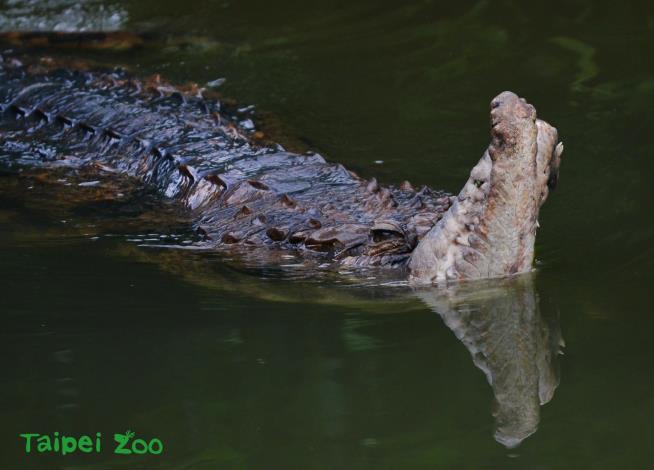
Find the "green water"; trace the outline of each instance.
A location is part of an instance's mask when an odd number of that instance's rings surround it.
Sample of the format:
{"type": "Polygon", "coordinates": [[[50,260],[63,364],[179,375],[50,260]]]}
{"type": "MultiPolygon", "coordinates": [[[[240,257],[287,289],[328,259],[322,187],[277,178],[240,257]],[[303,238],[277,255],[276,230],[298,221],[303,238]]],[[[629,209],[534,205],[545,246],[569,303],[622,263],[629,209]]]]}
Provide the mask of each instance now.
{"type": "Polygon", "coordinates": [[[138,74],[158,72],[172,80],[204,82],[225,76],[222,93],[275,115],[285,126],[285,133],[363,175],[457,191],[488,142],[488,102],[501,90],[512,89],[536,105],[540,116],[556,125],[566,146],[559,187],[544,206],[537,243],[538,273],[525,279],[479,286],[471,291],[423,291],[375,286],[374,280],[347,287],[338,279],[316,280],[290,268],[260,270],[212,257],[140,248],[128,238],[170,228],[147,222],[128,222],[131,212],[61,208],[14,176],[0,175],[0,468],[330,469],[513,468],[650,468],[654,433],[654,354],[651,297],[654,229],[651,137],[654,119],[654,10],[649,2],[394,2],[136,1],[120,3],[7,1],[2,4],[1,29],[95,25],[170,34],[161,44],[127,52],[89,53],[96,59],[127,65],[138,74]],[[103,433],[106,449],[100,454],[49,457],[25,453],[20,432],[79,434],[103,433]],[[158,456],[115,456],[111,435],[129,430],[164,441],[165,452],[158,456]],[[513,449],[500,444],[501,436],[533,433],[513,449]],[[93,239],[98,225],[117,236],[93,239]]]}

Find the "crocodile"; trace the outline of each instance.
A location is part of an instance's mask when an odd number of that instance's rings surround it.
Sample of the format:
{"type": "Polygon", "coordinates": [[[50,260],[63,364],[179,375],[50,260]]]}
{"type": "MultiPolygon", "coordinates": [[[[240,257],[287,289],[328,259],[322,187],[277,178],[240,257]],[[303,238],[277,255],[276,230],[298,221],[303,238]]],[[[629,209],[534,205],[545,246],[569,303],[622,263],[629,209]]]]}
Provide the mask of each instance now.
{"type": "Polygon", "coordinates": [[[27,65],[12,57],[3,57],[0,66],[0,166],[7,168],[90,169],[109,175],[117,174],[136,180],[184,207],[201,239],[197,244],[205,249],[241,248],[259,257],[271,252],[293,252],[332,265],[356,268],[383,267],[397,269],[414,285],[509,276],[532,270],[539,209],[557,183],[563,147],[555,128],[537,117],[535,108],[512,92],[501,92],[490,103],[491,142],[458,195],[425,187],[415,188],[408,182],[388,186],[360,176],[314,152],[294,152],[268,139],[247,119],[199,86],[175,86],[156,77],[140,78],[120,69],[106,70],[56,64],[44,59],[27,65]]]}

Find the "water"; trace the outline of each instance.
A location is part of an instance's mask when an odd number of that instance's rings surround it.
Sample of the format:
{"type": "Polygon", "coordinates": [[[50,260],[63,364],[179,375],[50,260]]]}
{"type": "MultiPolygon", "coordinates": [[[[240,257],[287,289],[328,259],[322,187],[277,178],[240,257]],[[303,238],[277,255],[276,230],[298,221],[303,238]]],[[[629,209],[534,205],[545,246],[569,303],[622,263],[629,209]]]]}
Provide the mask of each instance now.
{"type": "Polygon", "coordinates": [[[654,90],[654,11],[648,2],[559,2],[527,5],[521,2],[285,2],[145,2],[3,2],[2,28],[80,30],[83,24],[150,32],[153,41],[140,50],[79,53],[96,60],[127,65],[138,74],[158,72],[178,82],[225,79],[221,92],[255,108],[259,116],[271,111],[283,134],[364,175],[457,191],[488,142],[487,102],[502,89],[512,89],[535,103],[540,115],[557,126],[566,145],[560,185],[544,207],[537,244],[538,273],[525,279],[480,285],[471,290],[413,292],[401,286],[380,287],[376,279],[349,285],[347,275],[327,279],[308,277],[296,267],[262,269],[201,254],[137,246],[159,235],[187,237],[182,223],[162,223],[166,209],[145,200],[142,207],[75,208],[58,203],[52,188],[33,187],[13,175],[0,175],[0,309],[1,313],[0,464],[4,468],[649,468],[654,412],[651,335],[652,241],[654,237],[651,142],[654,90]],[[167,449],[162,456],[114,456],[110,451],[83,456],[45,457],[24,452],[19,432],[102,434],[110,447],[112,434],[128,430],[162,439],[167,449]]]}

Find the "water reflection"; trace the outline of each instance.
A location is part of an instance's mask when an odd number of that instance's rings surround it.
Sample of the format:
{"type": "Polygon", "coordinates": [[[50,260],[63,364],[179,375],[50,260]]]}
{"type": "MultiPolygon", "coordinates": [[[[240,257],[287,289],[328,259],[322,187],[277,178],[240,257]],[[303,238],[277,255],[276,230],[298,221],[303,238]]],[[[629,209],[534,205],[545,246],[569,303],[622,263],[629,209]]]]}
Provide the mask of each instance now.
{"type": "MultiPolygon", "coordinates": [[[[404,366],[380,372],[378,365],[402,357],[401,364],[413,364],[402,381],[429,391],[424,398],[432,401],[434,390],[456,387],[448,378],[455,369],[469,370],[469,362],[442,364],[434,371],[433,356],[450,357],[451,351],[437,339],[444,331],[431,315],[409,315],[425,311],[424,303],[434,310],[469,351],[476,366],[483,371],[495,397],[495,439],[506,447],[515,447],[538,429],[541,406],[551,400],[559,383],[558,356],[563,345],[557,314],[541,307],[532,275],[416,291],[419,301],[405,285],[389,288],[383,273],[370,271],[362,278],[353,273],[334,272],[286,258],[270,259],[271,265],[260,266],[245,253],[224,254],[189,250],[138,246],[171,230],[172,214],[149,206],[142,197],[143,211],[133,203],[125,203],[132,209],[126,212],[119,206],[74,205],[75,197],[60,201],[53,193],[32,189],[30,197],[20,199],[25,192],[15,179],[6,178],[0,192],[0,206],[19,207],[26,213],[30,207],[47,208],[51,217],[72,222],[50,226],[25,224],[15,217],[5,235],[5,246],[23,246],[30,253],[39,248],[39,264],[48,258],[65,284],[58,286],[47,280],[52,293],[47,305],[60,304],[65,311],[52,320],[55,324],[80,312],[98,310],[114,317],[121,314],[150,322],[149,309],[156,309],[156,322],[162,322],[161,309],[175,326],[174,342],[182,338],[178,348],[172,348],[166,332],[149,337],[154,347],[178,351],[169,362],[180,362],[179,370],[189,369],[199,376],[214,370],[221,357],[220,378],[229,370],[235,383],[249,382],[245,388],[259,390],[258,374],[233,369],[232,361],[240,361],[244,354],[255,358],[251,362],[261,367],[269,364],[260,351],[275,351],[284,356],[274,374],[283,375],[295,370],[312,370],[303,377],[311,390],[302,396],[312,397],[316,389],[336,411],[324,421],[337,428],[357,425],[352,421],[342,422],[349,409],[342,397],[383,384],[392,392],[379,392],[378,403],[394,403],[388,409],[403,408],[409,398],[393,395],[393,383],[404,366]],[[88,259],[78,265],[73,261],[82,251],[86,256],[113,253],[122,261],[102,258],[90,264],[108,263],[106,268],[95,271],[92,279],[76,274],[89,269],[88,259]],[[202,336],[179,311],[201,318],[204,310],[210,311],[209,336],[202,336]],[[63,274],[60,259],[50,248],[55,244],[58,250],[68,250],[66,267],[68,274],[63,274]],[[361,380],[351,382],[333,379],[347,370],[361,380]],[[172,296],[164,301],[160,283],[170,281],[172,296]],[[215,353],[214,342],[222,336],[228,352],[215,353]],[[68,294],[70,284],[87,294],[71,299],[68,294]],[[100,272],[115,273],[102,278],[105,284],[99,291],[95,280],[100,272]],[[130,283],[123,282],[124,263],[129,263],[130,283]],[[118,233],[127,233],[139,243],[126,242],[118,233]],[[282,346],[288,343],[303,344],[300,351],[282,346]],[[421,342],[413,329],[418,323],[424,335],[421,342]],[[196,353],[188,353],[187,344],[197,344],[196,353]],[[131,286],[132,282],[142,290],[141,298],[131,286]],[[312,316],[317,311],[330,311],[329,315],[312,316]],[[157,303],[147,293],[157,291],[157,303]],[[317,350],[315,356],[307,357],[307,350],[317,350]],[[151,278],[155,286],[144,288],[151,278]],[[69,239],[70,248],[61,241],[69,239]],[[357,366],[369,364],[364,371],[357,366]]],[[[55,363],[65,365],[75,348],[67,344],[56,345],[55,363]]],[[[474,403],[465,397],[451,419],[460,420],[474,403]]],[[[60,383],[67,397],[77,389],[70,373],[60,383]]],[[[139,348],[123,357],[140,356],[143,341],[136,329],[137,340],[125,347],[139,348]]],[[[114,345],[87,350],[86,355],[114,352],[114,345]]],[[[15,255],[4,262],[23,267],[23,256],[15,255]]],[[[14,310],[24,310],[24,298],[18,295],[14,302],[14,310]]],[[[468,392],[473,384],[459,385],[456,394],[468,392]]],[[[24,279],[33,280],[33,270],[26,264],[24,279]]],[[[81,323],[88,325],[103,318],[101,314],[92,321],[85,315],[81,323]]],[[[425,406],[412,391],[411,398],[421,409],[425,406]]],[[[276,408],[277,403],[262,400],[262,407],[276,408]]],[[[159,374],[155,380],[168,381],[166,374],[159,374]]],[[[417,429],[414,421],[406,429],[417,429]]],[[[144,381],[143,390],[152,385],[144,381]]],[[[76,401],[60,403],[65,407],[76,401]]]]}
{"type": "Polygon", "coordinates": [[[509,448],[515,447],[537,430],[540,418],[540,407],[551,400],[559,383],[558,355],[562,353],[564,342],[560,331],[558,315],[544,315],[540,312],[538,295],[534,286],[533,274],[510,279],[466,284],[440,289],[425,290],[418,292],[419,297],[442,317],[444,322],[469,351],[476,366],[483,371],[493,391],[495,403],[495,440],[509,448]]]}

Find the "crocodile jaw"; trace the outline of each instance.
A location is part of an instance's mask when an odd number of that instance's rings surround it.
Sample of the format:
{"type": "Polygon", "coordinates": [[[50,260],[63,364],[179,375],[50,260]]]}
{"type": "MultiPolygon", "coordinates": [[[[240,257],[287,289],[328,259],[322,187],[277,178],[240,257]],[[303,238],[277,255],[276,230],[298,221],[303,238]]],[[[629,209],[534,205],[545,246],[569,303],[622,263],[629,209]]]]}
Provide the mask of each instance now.
{"type": "Polygon", "coordinates": [[[545,122],[536,118],[536,109],[512,92],[503,92],[491,101],[491,143],[476,166],[472,170],[469,179],[446,214],[423,238],[413,252],[409,262],[410,282],[414,284],[429,284],[447,281],[501,277],[529,271],[532,266],[539,209],[556,182],[563,145],[559,143],[556,129],[545,122]]]}

